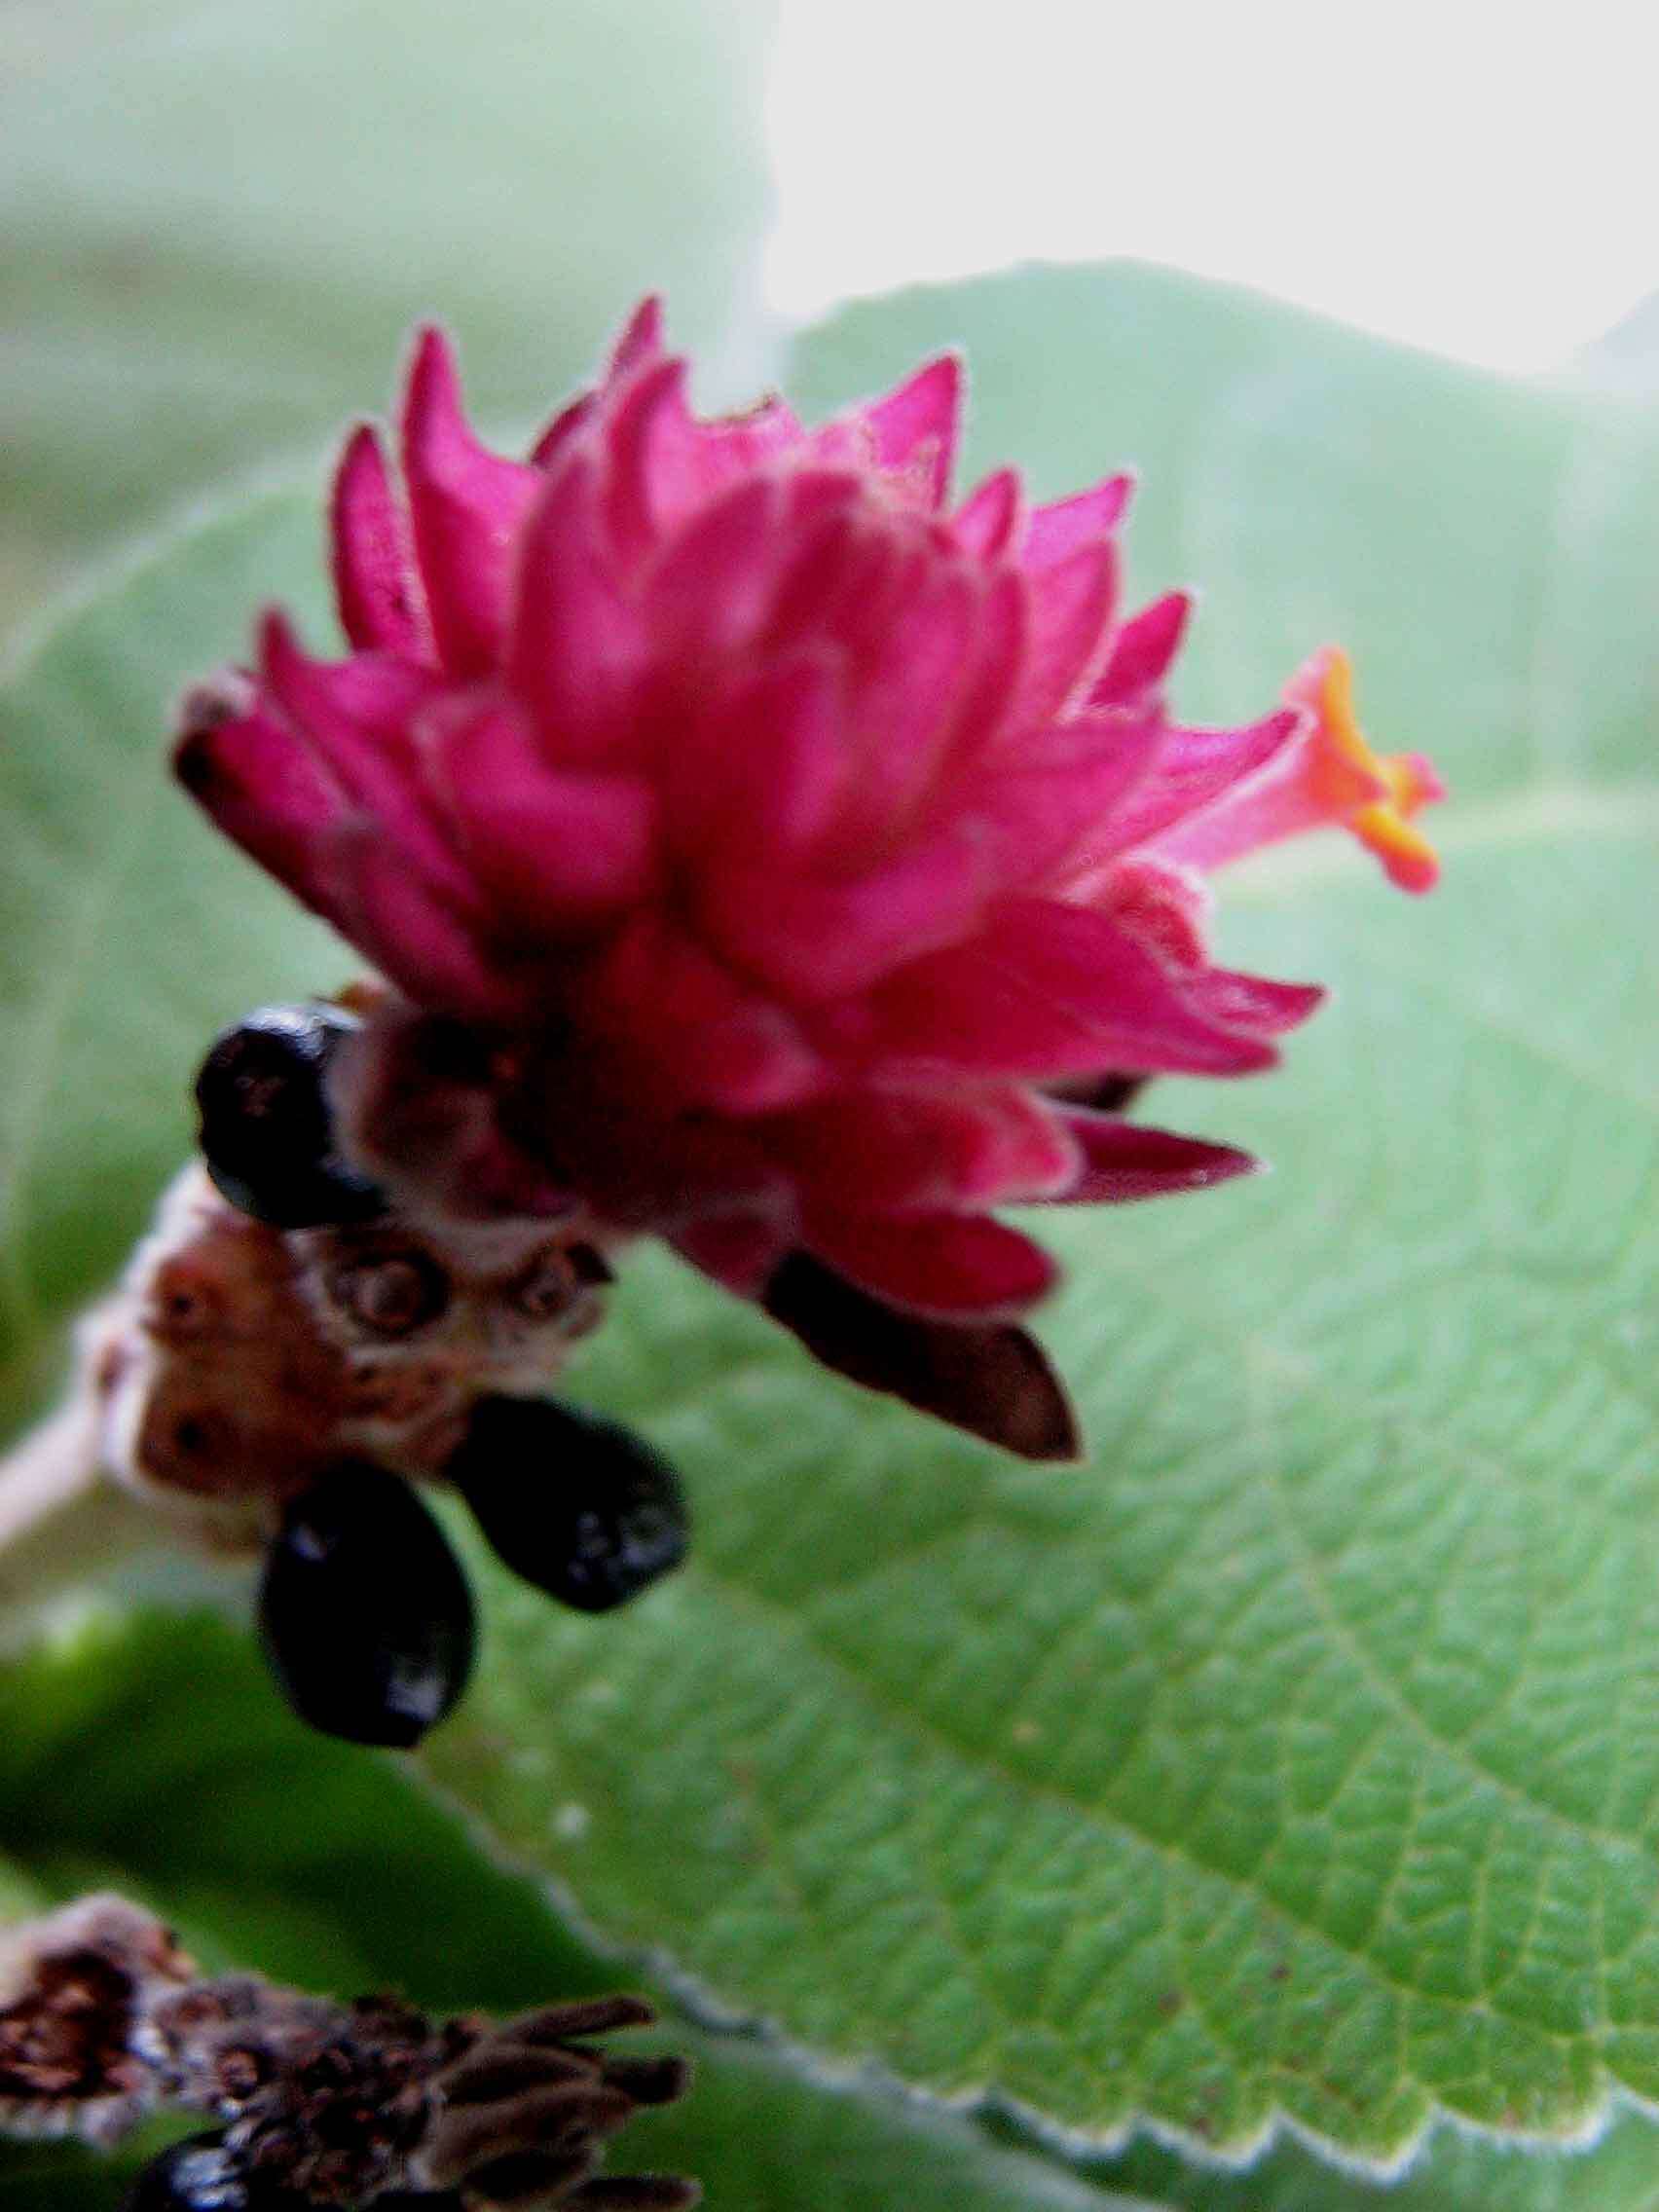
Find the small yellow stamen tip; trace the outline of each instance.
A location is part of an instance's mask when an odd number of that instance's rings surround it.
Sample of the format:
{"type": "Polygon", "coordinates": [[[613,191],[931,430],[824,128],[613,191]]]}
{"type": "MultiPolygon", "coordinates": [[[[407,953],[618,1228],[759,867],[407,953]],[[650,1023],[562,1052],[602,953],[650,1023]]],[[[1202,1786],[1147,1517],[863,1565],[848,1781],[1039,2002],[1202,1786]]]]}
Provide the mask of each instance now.
{"type": "Polygon", "coordinates": [[[1378,756],[1359,727],[1353,702],[1351,665],[1342,647],[1328,648],[1315,698],[1321,733],[1334,763],[1358,773],[1381,791],[1346,814],[1346,826],[1376,855],[1392,882],[1409,892],[1426,892],[1438,880],[1439,861],[1432,845],[1410,820],[1421,806],[1444,796],[1444,786],[1430,763],[1421,755],[1378,756]]]}
{"type": "Polygon", "coordinates": [[[1378,858],[1391,881],[1404,890],[1418,894],[1431,889],[1439,878],[1439,860],[1433,845],[1389,805],[1378,804],[1360,810],[1347,825],[1360,841],[1378,858]]]}

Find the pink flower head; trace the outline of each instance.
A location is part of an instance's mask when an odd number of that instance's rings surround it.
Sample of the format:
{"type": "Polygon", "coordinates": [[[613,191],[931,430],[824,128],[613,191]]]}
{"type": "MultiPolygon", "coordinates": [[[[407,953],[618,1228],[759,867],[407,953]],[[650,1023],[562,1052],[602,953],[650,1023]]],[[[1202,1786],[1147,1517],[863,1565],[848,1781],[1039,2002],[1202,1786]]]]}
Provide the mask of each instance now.
{"type": "Polygon", "coordinates": [[[255,667],[188,715],[178,772],[221,828],[355,944],[407,1000],[509,1045],[522,1078],[504,1115],[516,1152],[603,1225],[656,1233],[731,1289],[756,1298],[801,1255],[892,1312],[984,1328],[1023,1312],[1053,1279],[1048,1254],[993,1210],[1015,1201],[1103,1203],[1207,1186],[1254,1164],[1238,1151],[1135,1124],[1087,1104],[1107,1075],[1246,1075],[1275,1063],[1278,1037],[1313,1012],[1320,990],[1220,969],[1206,951],[1207,871],[1245,851],[1326,823],[1351,828],[1408,889],[1432,882],[1435,863],[1409,817],[1440,790],[1424,761],[1377,759],[1353,722],[1344,655],[1315,653],[1266,717],[1235,728],[1190,728],[1170,719],[1163,687],[1190,610],[1182,593],[1123,615],[1117,543],[1129,479],[1038,505],[1005,468],[957,502],[951,487],[963,381],[953,356],[935,359],[892,392],[811,430],[777,397],[739,417],[699,421],[652,300],[636,313],[599,384],[563,410],[522,461],[491,453],[467,426],[449,344],[433,330],[418,342],[400,415],[400,489],[372,427],[349,438],[334,486],[332,559],[347,657],[312,659],[279,612],[264,619],[255,667]]]}

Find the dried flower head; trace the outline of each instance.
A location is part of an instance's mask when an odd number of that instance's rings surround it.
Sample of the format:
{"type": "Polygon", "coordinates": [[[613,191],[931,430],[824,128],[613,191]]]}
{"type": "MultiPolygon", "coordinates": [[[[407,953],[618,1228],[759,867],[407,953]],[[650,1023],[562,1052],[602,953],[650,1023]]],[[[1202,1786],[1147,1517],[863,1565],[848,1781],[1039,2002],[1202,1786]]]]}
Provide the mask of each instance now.
{"type": "Polygon", "coordinates": [[[0,1953],[0,2130],[29,2134],[73,2134],[109,2146],[149,2114],[167,2109],[211,2117],[216,2132],[155,2161],[156,2187],[135,2192],[135,2202],[200,2209],[248,2200],[282,2208],[350,2207],[389,2198],[436,2212],[478,2212],[509,2203],[524,2212],[568,2203],[591,2212],[682,2212],[698,2200],[697,2185],[676,2176],[600,2174],[605,2146],[641,2108],[671,2103],[685,2092],[689,2069],[674,2056],[610,2057],[592,2038],[653,2023],[653,2008],[634,1996],[609,1996],[544,2007],[498,2024],[473,2014],[438,2022],[387,1996],[344,2003],[281,1989],[253,1974],[203,1977],[158,1920],[115,1896],[96,1895],[5,1935],[0,1953]],[[192,2194],[186,2186],[193,2157],[223,2194],[192,2194]]]}
{"type": "Polygon", "coordinates": [[[155,2105],[154,2083],[133,2046],[139,2021],[157,1996],[186,1987],[196,1971],[169,1932],[147,1913],[111,1894],[90,1896],[41,1920],[0,1930],[0,2127],[15,2134],[78,2135],[95,2144],[116,2141],[155,2105]]]}
{"type": "MultiPolygon", "coordinates": [[[[255,664],[203,684],[185,705],[177,772],[219,826],[353,942],[393,986],[331,1078],[346,1151],[414,1208],[587,1218],[599,1243],[649,1231],[734,1292],[760,1300],[832,1363],[990,1434],[1011,1426],[942,1376],[972,1367],[939,1331],[966,1326],[1007,1357],[1014,1323],[1053,1279],[1050,1257],[994,1211],[1012,1201],[1097,1204],[1205,1187],[1254,1164],[1237,1150],[1134,1124],[1093,1103],[1103,1084],[1166,1071],[1232,1077],[1267,1068],[1321,992],[1221,969],[1206,948],[1207,873],[1244,851],[1328,823],[1349,827],[1408,889],[1427,888],[1435,863],[1410,818],[1439,788],[1425,761],[1378,759],[1357,730],[1342,653],[1315,653],[1266,716],[1236,728],[1194,729],[1171,719],[1164,687],[1190,610],[1182,593],[1123,615],[1117,544],[1128,479],[1034,506],[1011,468],[953,499],[962,376],[946,355],[885,396],[810,430],[776,397],[738,418],[698,420],[650,301],[630,322],[600,383],[565,409],[521,462],[491,453],[469,429],[445,338],[420,338],[400,415],[401,491],[372,427],[350,436],[335,481],[333,565],[347,658],[313,659],[279,612],[265,618],[255,664]]],[[[1046,1383],[1025,1388],[1019,1449],[1067,1449],[1069,1423],[1046,1383]]]]}

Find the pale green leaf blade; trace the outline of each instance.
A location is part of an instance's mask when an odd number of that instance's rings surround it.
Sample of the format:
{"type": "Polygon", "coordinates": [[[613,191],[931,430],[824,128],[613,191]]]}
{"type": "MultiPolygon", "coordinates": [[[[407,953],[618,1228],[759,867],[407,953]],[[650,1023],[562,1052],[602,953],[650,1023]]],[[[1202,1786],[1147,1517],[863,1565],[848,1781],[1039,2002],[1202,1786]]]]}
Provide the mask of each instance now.
{"type": "MultiPolygon", "coordinates": [[[[202,1619],[91,1620],[0,1677],[0,1922],[43,1910],[91,1882],[106,1882],[174,1917],[205,1964],[257,1970],[322,1990],[392,1985],[432,2006],[509,2009],[561,1993],[638,1983],[634,1972],[576,1944],[535,1884],[498,1869],[456,1820],[444,1817],[396,1766],[303,1734],[275,1704],[251,1648],[234,1630],[202,1619]]],[[[912,2212],[1652,2212],[1657,2149],[1648,2124],[1627,2117],[1594,2154],[1540,2160],[1468,2137],[1440,2137],[1424,2166],[1384,2194],[1286,2143],[1243,2175],[1195,2169],[1150,2144],[1078,2171],[1013,2136],[903,2101],[876,2085],[816,2083],[766,2045],[671,2021],[657,2040],[695,2055],[696,2092],[684,2105],[638,2123],[628,2142],[641,2162],[701,2174],[718,2212],[828,2212],[903,2204],[912,2212]]],[[[123,2181],[159,2140],[154,2129],[113,2160],[62,2145],[0,2144],[0,2197],[35,2212],[113,2212],[123,2181]]]]}
{"type": "Polygon", "coordinates": [[[12,1422],[35,1391],[66,1313],[113,1275],[190,1141],[189,1088],[205,1043],[219,1026],[261,999],[329,986],[352,972],[348,954],[216,840],[170,783],[166,764],[168,717],[186,681],[246,649],[249,611],[279,588],[314,616],[322,602],[317,499],[311,492],[240,505],[235,522],[199,528],[168,555],[101,581],[0,700],[0,1064],[8,1071],[0,1099],[0,1421],[12,1422]]]}
{"type": "Polygon", "coordinates": [[[1286,2141],[1241,2174],[1198,2171],[1171,2152],[1147,2143],[1093,2169],[1104,2186],[1145,2193],[1159,2204],[1182,2212],[1654,2212],[1659,2205],[1659,2143],[1649,2118],[1624,2111],[1594,2146],[1566,2152],[1525,2147],[1446,2127],[1437,2130],[1407,2176],[1384,2185],[1337,2171],[1300,2144],[1286,2141]]]}
{"type": "MultiPolygon", "coordinates": [[[[92,1617],[0,1677],[0,1925],[95,1886],[111,1886],[169,1918],[207,1970],[254,1969],[279,1980],[344,1995],[390,1987],[434,2009],[510,2011],[556,1997],[642,1984],[638,1972],[600,1957],[569,1935],[535,1882],[504,1871],[394,1763],[306,1733],[276,1704],[247,1641],[209,1618],[119,1622],[92,1617]]],[[[964,2121],[922,2110],[888,2091],[813,2083],[774,2050],[670,2019],[648,2043],[693,2055],[696,2092],[680,2107],[637,2121],[626,2140],[630,2162],[700,2174],[718,2212],[830,2212],[833,2206],[904,2204],[915,2212],[1147,2212],[1143,2199],[1098,2191],[1027,2150],[998,2145],[964,2121]]],[[[114,2160],[63,2146],[0,2143],[0,2201],[39,2212],[114,2212],[125,2180],[158,2141],[154,2130],[114,2160]]]]}
{"type": "Polygon", "coordinates": [[[456,330],[485,418],[527,423],[551,411],[641,293],[668,289],[681,335],[701,347],[754,345],[756,262],[771,197],[759,126],[772,0],[482,0],[461,12],[436,0],[157,0],[137,9],[92,0],[25,1],[0,19],[0,200],[9,244],[0,280],[0,440],[8,454],[9,510],[0,549],[8,607],[23,605],[38,577],[101,539],[150,525],[166,502],[277,450],[310,450],[345,420],[385,406],[411,325],[437,313],[456,330]]]}

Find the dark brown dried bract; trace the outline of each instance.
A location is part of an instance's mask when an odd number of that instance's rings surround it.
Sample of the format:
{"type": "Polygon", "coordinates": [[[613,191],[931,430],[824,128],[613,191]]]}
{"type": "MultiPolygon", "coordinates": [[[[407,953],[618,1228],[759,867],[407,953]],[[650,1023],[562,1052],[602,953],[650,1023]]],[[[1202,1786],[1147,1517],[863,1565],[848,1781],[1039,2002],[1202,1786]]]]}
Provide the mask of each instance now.
{"type": "Polygon", "coordinates": [[[603,2145],[642,2108],[674,2102],[689,2085],[689,2068],[676,2057],[613,2057],[585,2039],[654,2022],[654,2010],[645,2000],[622,1996],[578,2001],[527,2013],[502,2023],[460,2055],[433,2083],[436,2113],[419,2167],[435,2187],[474,2192],[490,2204],[604,2206],[682,2208],[698,2202],[697,2184],[673,2176],[595,2176],[603,2145]]]}
{"type": "Polygon", "coordinates": [[[70,1950],[43,1961],[26,1995],[0,2011],[0,2099],[83,2100],[107,2093],[124,2079],[133,2005],[133,1986],[129,1974],[92,1949],[70,1950]]]}
{"type": "Polygon", "coordinates": [[[184,1984],[194,1969],[165,1926],[119,1898],[98,1893],[24,1927],[0,1933],[0,2128],[22,2133],[78,2132],[94,2142],[115,2139],[154,2101],[146,2066],[133,2046],[152,1994],[184,1984]]]}
{"type": "Polygon", "coordinates": [[[940,1322],[894,1309],[854,1285],[801,1250],[784,1259],[765,1289],[764,1309],[818,1359],[866,1388],[882,1392],[1031,1461],[1076,1460],[1082,1454],[1081,1438],[1069,1400],[1037,1340],[1015,1324],[940,1322]]]}

